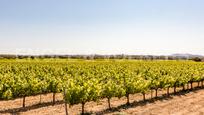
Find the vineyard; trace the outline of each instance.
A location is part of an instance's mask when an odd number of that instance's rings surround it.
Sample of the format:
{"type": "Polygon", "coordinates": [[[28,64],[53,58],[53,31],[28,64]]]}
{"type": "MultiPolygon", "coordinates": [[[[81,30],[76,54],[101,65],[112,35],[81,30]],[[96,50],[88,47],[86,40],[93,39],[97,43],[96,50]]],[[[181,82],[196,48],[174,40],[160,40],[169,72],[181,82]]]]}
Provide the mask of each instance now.
{"type": "Polygon", "coordinates": [[[183,88],[183,90],[189,90],[193,88],[193,83],[197,82],[198,86],[203,86],[204,76],[204,64],[196,62],[188,61],[146,61],[124,60],[100,60],[96,61],[92,60],[67,60],[63,59],[55,60],[49,60],[44,59],[40,60],[0,60],[0,100],[11,100],[19,98],[22,98],[22,107],[26,107],[26,97],[45,94],[52,93],[53,98],[52,102],[55,106],[55,97],[57,93],[61,93],[63,96],[65,104],[65,114],[70,114],[68,109],[67,104],[71,106],[77,104],[81,104],[82,109],[81,113],[84,114],[85,112],[86,103],[92,101],[96,102],[102,99],[107,99],[107,108],[111,109],[111,99],[116,97],[119,98],[125,98],[128,106],[130,102],[129,96],[133,94],[142,94],[144,102],[146,99],[146,94],[149,93],[151,94],[151,98],[157,97],[158,90],[161,89],[166,91],[166,95],[169,96],[170,94],[169,90],[173,89],[174,93],[176,93],[178,88],[183,88]]]}

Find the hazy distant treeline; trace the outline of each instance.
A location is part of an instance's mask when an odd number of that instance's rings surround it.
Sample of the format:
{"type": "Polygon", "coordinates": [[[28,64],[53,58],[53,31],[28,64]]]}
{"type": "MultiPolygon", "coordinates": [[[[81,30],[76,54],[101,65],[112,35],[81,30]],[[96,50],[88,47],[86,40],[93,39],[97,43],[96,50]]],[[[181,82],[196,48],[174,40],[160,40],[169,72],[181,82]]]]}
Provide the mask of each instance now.
{"type": "Polygon", "coordinates": [[[28,58],[33,59],[38,59],[51,58],[68,59],[85,59],[89,60],[100,59],[127,59],[144,60],[189,60],[200,61],[204,61],[204,57],[187,56],[168,56],[162,55],[164,56],[145,55],[122,55],[124,54],[118,55],[8,55],[2,54],[1,56],[0,54],[0,58],[9,59],[24,59],[28,58]]]}

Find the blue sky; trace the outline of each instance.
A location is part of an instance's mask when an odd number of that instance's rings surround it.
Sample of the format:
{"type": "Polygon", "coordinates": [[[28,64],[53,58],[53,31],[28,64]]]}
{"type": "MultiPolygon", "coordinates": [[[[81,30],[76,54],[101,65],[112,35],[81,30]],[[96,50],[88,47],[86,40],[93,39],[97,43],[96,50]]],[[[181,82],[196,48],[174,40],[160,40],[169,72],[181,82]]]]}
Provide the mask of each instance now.
{"type": "Polygon", "coordinates": [[[204,1],[202,0],[0,0],[0,53],[29,54],[122,54],[152,54],[156,55],[178,53],[187,53],[200,54],[204,55],[204,1]]]}

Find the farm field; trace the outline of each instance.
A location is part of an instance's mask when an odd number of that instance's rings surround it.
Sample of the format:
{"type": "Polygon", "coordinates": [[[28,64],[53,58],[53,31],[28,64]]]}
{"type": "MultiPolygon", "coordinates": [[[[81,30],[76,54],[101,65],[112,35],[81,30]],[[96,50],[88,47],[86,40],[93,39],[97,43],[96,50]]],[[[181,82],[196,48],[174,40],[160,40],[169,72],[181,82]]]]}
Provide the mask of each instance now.
{"type": "Polygon", "coordinates": [[[202,88],[204,87],[203,80],[204,82],[204,64],[200,62],[186,61],[147,61],[125,60],[78,60],[52,59],[37,59],[23,60],[16,59],[18,60],[0,60],[0,100],[0,113],[3,114],[54,114],[65,114],[65,108],[68,108],[67,112],[70,114],[106,114],[178,114],[185,114],[189,113],[198,114],[202,114],[202,106],[203,92],[202,88]],[[198,87],[202,89],[199,89],[194,87],[198,87]]]}
{"type": "MultiPolygon", "coordinates": [[[[115,114],[130,115],[134,114],[139,115],[190,115],[200,115],[204,114],[204,89],[197,89],[187,93],[178,93],[177,95],[173,95],[169,98],[154,99],[146,102],[142,102],[138,104],[139,103],[134,101],[138,101],[142,99],[142,95],[131,95],[130,99],[132,104],[133,105],[129,106],[120,107],[121,105],[125,105],[126,101],[125,97],[121,99],[114,98],[112,101],[112,106],[118,109],[114,110],[111,111],[107,110],[107,104],[105,99],[102,100],[98,103],[93,102],[89,102],[86,107],[86,110],[93,113],[94,114],[103,114],[110,115],[115,114]]],[[[17,99],[9,101],[1,101],[0,104],[0,114],[3,115],[17,114],[24,115],[37,115],[35,114],[44,115],[63,115],[65,114],[64,109],[64,104],[60,102],[54,106],[51,105],[50,100],[52,100],[52,94],[42,95],[42,103],[43,104],[39,105],[39,96],[34,96],[28,97],[27,102],[27,107],[24,109],[20,107],[22,102],[21,103],[22,99],[17,99]]],[[[73,115],[80,114],[81,109],[81,105],[75,105],[69,108],[68,107],[70,115],[73,115]]],[[[62,97],[59,93],[57,96],[57,100],[61,100],[63,98],[62,97]]],[[[158,96],[162,96],[164,92],[160,91],[158,96]]],[[[150,98],[150,94],[148,94],[147,97],[150,98]]],[[[173,90],[170,91],[173,92],[173,90]]]]}
{"type": "Polygon", "coordinates": [[[0,108],[0,115],[204,115],[204,31],[204,0],[96,0],[24,0],[0,0],[0,108]]]}

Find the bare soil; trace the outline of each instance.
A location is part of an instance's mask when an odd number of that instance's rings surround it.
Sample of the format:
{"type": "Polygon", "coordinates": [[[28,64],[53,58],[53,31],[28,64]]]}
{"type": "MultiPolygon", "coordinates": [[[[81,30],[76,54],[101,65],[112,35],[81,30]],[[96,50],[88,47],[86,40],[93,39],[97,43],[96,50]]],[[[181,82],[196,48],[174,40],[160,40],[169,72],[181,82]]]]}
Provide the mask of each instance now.
{"type": "MultiPolygon", "coordinates": [[[[92,102],[86,103],[85,107],[85,111],[90,114],[94,114],[101,115],[105,114],[108,115],[133,115],[131,114],[138,115],[204,115],[204,89],[195,89],[189,92],[187,91],[183,92],[181,88],[177,89],[178,93],[175,95],[172,93],[173,89],[170,89],[171,96],[169,97],[165,96],[167,90],[158,90],[158,98],[151,99],[151,95],[149,92],[146,96],[147,101],[143,101],[143,97],[141,94],[131,95],[130,98],[130,104],[128,107],[126,104],[126,98],[124,97],[120,99],[116,98],[112,98],[111,101],[112,110],[109,110],[108,107],[107,99],[103,99],[98,102],[92,102]]],[[[65,106],[63,102],[63,98],[61,94],[56,94],[56,103],[53,107],[52,102],[52,94],[41,95],[41,104],[40,101],[40,95],[28,97],[26,97],[26,107],[22,109],[22,103],[23,99],[21,98],[13,100],[5,101],[0,101],[0,115],[8,115],[12,114],[21,115],[65,115],[65,106]]],[[[68,111],[70,115],[76,115],[80,114],[81,110],[81,104],[70,107],[68,105],[68,111]]],[[[155,92],[152,93],[155,95],[155,92]]]]}

